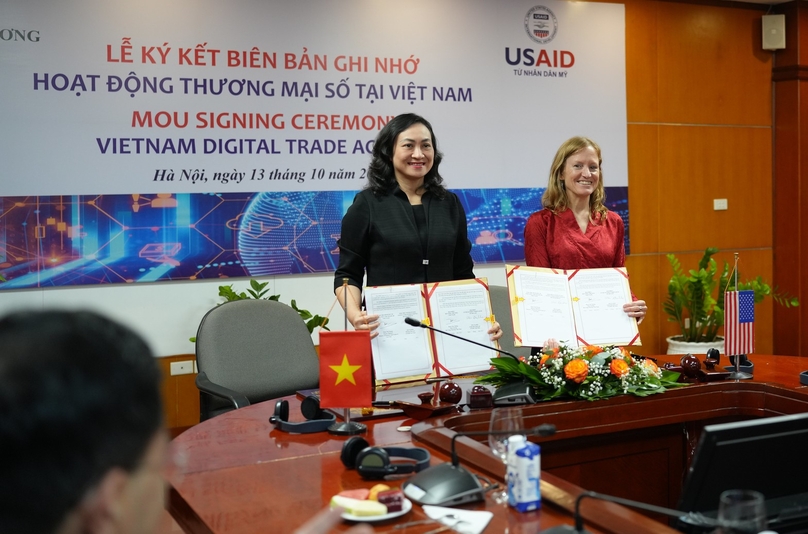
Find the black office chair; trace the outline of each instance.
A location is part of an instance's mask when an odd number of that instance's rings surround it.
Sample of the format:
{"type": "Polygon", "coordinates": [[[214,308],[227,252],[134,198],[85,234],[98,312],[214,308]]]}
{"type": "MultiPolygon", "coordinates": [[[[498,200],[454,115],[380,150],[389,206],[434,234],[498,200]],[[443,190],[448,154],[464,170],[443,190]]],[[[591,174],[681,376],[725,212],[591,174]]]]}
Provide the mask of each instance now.
{"type": "Polygon", "coordinates": [[[298,313],[288,305],[275,301],[250,299],[228,302],[210,310],[202,319],[196,337],[196,354],[198,369],[196,384],[200,392],[200,420],[205,420],[225,412],[262,401],[292,394],[297,390],[317,388],[319,383],[319,362],[309,331],[298,313]]]}
{"type": "Polygon", "coordinates": [[[508,288],[504,286],[490,285],[489,288],[490,299],[493,312],[502,329],[503,334],[499,341],[501,349],[509,352],[519,357],[526,357],[530,355],[531,347],[516,347],[514,344],[514,336],[513,321],[509,297],[508,288]]]}

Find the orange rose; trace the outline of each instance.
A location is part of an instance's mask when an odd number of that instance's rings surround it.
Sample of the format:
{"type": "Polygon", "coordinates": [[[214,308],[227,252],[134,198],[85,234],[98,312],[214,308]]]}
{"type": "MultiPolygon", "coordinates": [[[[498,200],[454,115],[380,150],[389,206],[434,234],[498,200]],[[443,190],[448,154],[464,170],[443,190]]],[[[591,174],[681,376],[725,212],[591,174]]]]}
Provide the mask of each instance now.
{"type": "Polygon", "coordinates": [[[591,356],[593,356],[602,352],[604,352],[604,350],[601,346],[593,345],[588,345],[585,347],[585,351],[591,356]]]}
{"type": "Polygon", "coordinates": [[[619,349],[623,358],[625,358],[627,362],[631,363],[632,358],[631,357],[630,351],[624,347],[619,347],[619,349]]]}
{"type": "Polygon", "coordinates": [[[621,378],[629,373],[629,365],[625,360],[617,358],[613,358],[610,364],[610,370],[612,374],[619,378],[621,378]]]}
{"type": "Polygon", "coordinates": [[[566,378],[573,381],[578,384],[583,383],[588,374],[588,366],[587,362],[581,359],[573,359],[564,368],[566,378]]]}
{"type": "Polygon", "coordinates": [[[539,367],[543,366],[546,362],[551,357],[549,354],[545,354],[541,356],[539,364],[539,367]]]}
{"type": "Polygon", "coordinates": [[[658,373],[659,369],[656,363],[649,359],[646,359],[642,362],[644,367],[648,370],[653,373],[658,373]]]}

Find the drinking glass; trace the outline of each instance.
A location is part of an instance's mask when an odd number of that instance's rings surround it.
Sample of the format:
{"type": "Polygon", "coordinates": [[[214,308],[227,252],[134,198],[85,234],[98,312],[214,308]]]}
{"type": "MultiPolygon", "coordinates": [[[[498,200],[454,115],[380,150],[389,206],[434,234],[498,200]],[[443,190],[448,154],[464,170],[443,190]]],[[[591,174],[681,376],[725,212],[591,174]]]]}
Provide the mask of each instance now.
{"type": "MultiPolygon", "coordinates": [[[[524,434],[524,427],[521,409],[520,407],[503,407],[493,409],[491,414],[489,431],[505,431],[505,433],[495,434],[489,434],[489,445],[492,452],[501,459],[507,467],[507,446],[509,437],[515,435],[524,434]]],[[[491,495],[498,504],[506,503],[508,499],[507,490],[495,492],[491,495]]]]}
{"type": "Polygon", "coordinates": [[[720,534],[756,534],[766,529],[767,523],[764,496],[758,491],[733,489],[724,491],[720,496],[718,515],[719,529],[720,534]]]}

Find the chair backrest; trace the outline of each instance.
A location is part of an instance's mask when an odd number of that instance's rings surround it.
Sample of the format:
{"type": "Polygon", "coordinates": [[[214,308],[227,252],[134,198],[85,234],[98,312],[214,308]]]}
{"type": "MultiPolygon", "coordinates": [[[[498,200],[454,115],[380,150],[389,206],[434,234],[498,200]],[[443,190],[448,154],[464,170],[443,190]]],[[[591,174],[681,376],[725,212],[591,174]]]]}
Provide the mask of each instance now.
{"type": "Polygon", "coordinates": [[[530,355],[531,347],[516,347],[514,344],[514,332],[508,288],[503,286],[489,285],[489,291],[492,308],[494,314],[502,329],[503,334],[499,341],[500,347],[504,350],[509,352],[519,357],[526,357],[530,355]]]}
{"type": "Polygon", "coordinates": [[[244,394],[251,403],[293,394],[296,390],[316,388],[319,383],[319,362],[309,331],[299,314],[288,305],[275,301],[250,299],[228,302],[212,309],[202,319],[196,336],[196,353],[198,370],[206,373],[210,381],[244,394]]]}

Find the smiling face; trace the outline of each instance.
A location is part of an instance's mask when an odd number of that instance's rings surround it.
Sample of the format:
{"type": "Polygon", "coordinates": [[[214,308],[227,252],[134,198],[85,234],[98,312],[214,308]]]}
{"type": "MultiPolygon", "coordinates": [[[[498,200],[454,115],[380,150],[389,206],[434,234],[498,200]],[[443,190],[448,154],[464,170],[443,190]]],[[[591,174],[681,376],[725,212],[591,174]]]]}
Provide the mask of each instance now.
{"type": "Polygon", "coordinates": [[[575,198],[587,198],[596,191],[600,178],[600,170],[598,154],[593,147],[589,146],[574,153],[568,157],[564,165],[560,179],[563,181],[568,198],[571,200],[575,198]]]}
{"type": "Polygon", "coordinates": [[[417,187],[423,184],[424,177],[432,168],[434,157],[434,148],[430,131],[424,124],[417,123],[399,134],[395,142],[392,160],[396,178],[399,184],[409,183],[417,187]]]}

